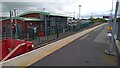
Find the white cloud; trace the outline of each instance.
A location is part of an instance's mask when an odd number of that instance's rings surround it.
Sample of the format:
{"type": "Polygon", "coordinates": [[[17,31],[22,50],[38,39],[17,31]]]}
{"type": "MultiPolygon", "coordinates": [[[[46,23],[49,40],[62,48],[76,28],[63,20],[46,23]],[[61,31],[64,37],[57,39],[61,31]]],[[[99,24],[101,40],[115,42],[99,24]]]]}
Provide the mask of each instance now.
{"type": "MultiPolygon", "coordinates": [[[[1,2],[45,2],[49,3],[47,2],[52,3],[56,3],[56,2],[60,3],[61,2],[62,3],[66,1],[64,0],[56,0],[58,1],[54,0],[4,0],[1,2]]],[[[2,0],[0,0],[0,1],[1,1],[2,0]]]]}
{"type": "Polygon", "coordinates": [[[83,0],[77,0],[79,1],[68,6],[67,5],[65,11],[68,11],[75,12],[79,13],[79,10],[78,7],[80,3],[82,5],[81,10],[81,15],[85,15],[93,13],[101,12],[105,12],[111,10],[112,4],[112,0],[87,0],[81,1],[83,0]]]}

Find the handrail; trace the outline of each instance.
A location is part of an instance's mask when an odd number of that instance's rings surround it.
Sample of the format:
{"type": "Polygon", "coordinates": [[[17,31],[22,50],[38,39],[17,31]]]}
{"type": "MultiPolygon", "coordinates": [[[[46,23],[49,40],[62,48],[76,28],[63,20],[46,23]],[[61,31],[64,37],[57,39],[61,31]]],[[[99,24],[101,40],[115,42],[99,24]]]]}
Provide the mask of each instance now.
{"type": "Polygon", "coordinates": [[[21,46],[25,45],[25,43],[21,43],[23,44],[20,44],[13,49],[2,61],[4,61],[8,59],[14,52],[17,52],[15,51],[21,47],[21,46]]]}

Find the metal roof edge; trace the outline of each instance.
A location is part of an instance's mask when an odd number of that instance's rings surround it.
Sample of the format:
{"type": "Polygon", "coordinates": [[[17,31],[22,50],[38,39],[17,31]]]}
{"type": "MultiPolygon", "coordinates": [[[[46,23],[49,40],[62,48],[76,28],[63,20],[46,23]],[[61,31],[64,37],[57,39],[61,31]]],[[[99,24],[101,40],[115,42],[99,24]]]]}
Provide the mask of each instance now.
{"type": "Polygon", "coordinates": [[[44,11],[30,11],[23,13],[17,16],[21,17],[20,16],[32,13],[40,13],[45,15],[56,16],[64,17],[73,18],[73,17],[61,14],[55,13],[44,11]]]}
{"type": "Polygon", "coordinates": [[[17,16],[21,17],[20,16],[32,13],[40,13],[45,15],[49,15],[49,13],[44,11],[28,11],[23,13],[17,16]]]}
{"type": "MultiPolygon", "coordinates": [[[[37,18],[30,18],[20,17],[16,17],[16,19],[24,21],[39,21],[41,20],[37,18]],[[30,20],[30,19],[31,19],[32,20],[30,20]]],[[[8,18],[1,19],[0,21],[2,21],[10,19],[10,17],[6,17],[8,18]]],[[[15,17],[12,18],[15,19],[15,17]]]]}

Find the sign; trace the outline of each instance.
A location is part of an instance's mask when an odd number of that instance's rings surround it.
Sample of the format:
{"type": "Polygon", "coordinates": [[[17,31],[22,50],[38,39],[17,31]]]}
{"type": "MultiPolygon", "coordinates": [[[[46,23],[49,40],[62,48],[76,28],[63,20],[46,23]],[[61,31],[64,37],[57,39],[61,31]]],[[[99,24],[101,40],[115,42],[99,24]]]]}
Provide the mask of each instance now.
{"type": "Polygon", "coordinates": [[[110,16],[103,16],[103,18],[110,18],[110,16]]]}

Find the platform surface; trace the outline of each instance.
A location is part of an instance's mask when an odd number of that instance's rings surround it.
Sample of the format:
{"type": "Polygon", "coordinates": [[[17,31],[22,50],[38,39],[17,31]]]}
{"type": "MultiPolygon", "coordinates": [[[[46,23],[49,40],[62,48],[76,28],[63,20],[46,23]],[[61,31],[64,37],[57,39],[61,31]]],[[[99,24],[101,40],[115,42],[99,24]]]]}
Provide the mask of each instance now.
{"type": "Polygon", "coordinates": [[[107,32],[106,27],[108,25],[104,25],[96,29],[89,33],[88,33],[74,41],[70,43],[56,51],[40,60],[39,60],[30,66],[117,66],[117,58],[114,56],[108,55],[104,53],[104,49],[105,50],[109,47],[107,38],[106,36],[107,32]]]}

